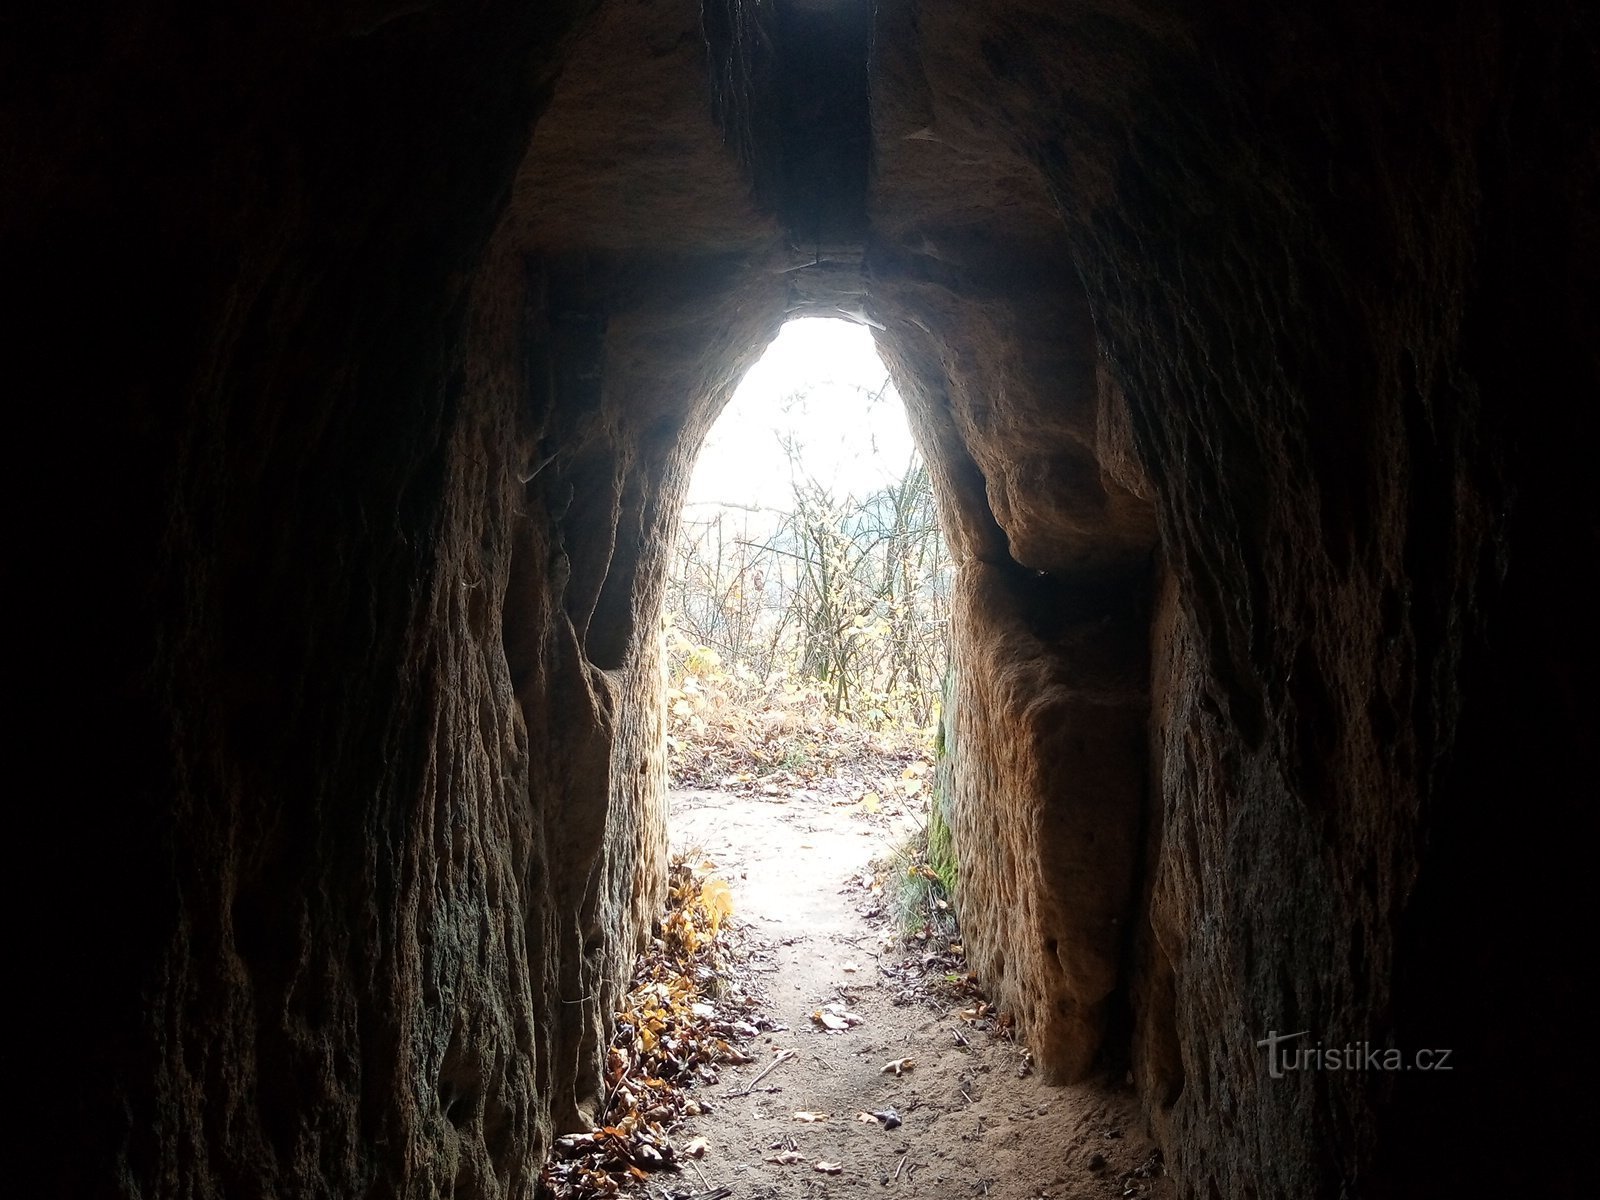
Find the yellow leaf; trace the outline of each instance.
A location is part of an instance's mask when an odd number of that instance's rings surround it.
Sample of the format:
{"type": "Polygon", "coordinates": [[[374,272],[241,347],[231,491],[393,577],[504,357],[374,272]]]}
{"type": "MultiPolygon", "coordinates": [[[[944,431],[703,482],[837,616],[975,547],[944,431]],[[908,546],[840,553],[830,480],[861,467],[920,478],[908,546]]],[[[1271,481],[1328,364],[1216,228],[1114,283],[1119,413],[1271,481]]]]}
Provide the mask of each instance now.
{"type": "Polygon", "coordinates": [[[720,929],[720,924],[733,912],[733,902],[730,888],[727,882],[713,875],[705,880],[701,889],[701,902],[711,926],[711,931],[714,937],[720,929]]]}

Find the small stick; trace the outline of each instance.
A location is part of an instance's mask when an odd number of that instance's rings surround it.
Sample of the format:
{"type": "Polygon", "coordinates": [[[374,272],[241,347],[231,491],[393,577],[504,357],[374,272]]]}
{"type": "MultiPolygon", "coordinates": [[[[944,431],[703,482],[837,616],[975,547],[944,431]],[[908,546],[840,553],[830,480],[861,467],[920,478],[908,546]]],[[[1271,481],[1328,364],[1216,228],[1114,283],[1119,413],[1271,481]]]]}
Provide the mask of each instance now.
{"type": "Polygon", "coordinates": [[[693,1159],[689,1159],[689,1163],[708,1192],[712,1190],[711,1186],[698,1165],[693,1159]]]}
{"type": "Polygon", "coordinates": [[[962,1033],[959,1028],[953,1028],[952,1031],[955,1041],[960,1045],[964,1047],[970,1047],[970,1042],[962,1033]]]}
{"type": "Polygon", "coordinates": [[[969,1104],[973,1102],[972,1098],[965,1088],[960,1089],[960,1092],[969,1104]]]}
{"type": "Polygon", "coordinates": [[[905,1166],[909,1151],[906,1151],[901,1157],[898,1165],[893,1177],[893,1181],[898,1181],[905,1166]]]}
{"type": "Polygon", "coordinates": [[[780,1051],[771,1064],[764,1069],[743,1089],[724,1094],[726,1098],[735,1098],[751,1094],[759,1083],[769,1074],[780,1065],[795,1056],[795,1051],[791,1049],[785,1049],[780,1051]]]}
{"type": "Polygon", "coordinates": [[[605,1124],[612,1104],[632,1069],[631,1063],[621,1074],[606,1097],[600,1113],[600,1123],[605,1124]]]}

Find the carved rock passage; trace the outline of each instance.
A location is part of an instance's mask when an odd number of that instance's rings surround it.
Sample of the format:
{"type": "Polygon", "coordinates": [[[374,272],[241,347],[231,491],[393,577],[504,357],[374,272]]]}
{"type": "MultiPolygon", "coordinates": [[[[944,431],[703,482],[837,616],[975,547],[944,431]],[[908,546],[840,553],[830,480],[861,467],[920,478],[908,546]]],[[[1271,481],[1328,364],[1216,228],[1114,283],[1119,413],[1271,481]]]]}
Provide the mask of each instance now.
{"type": "MultiPolygon", "coordinates": [[[[13,872],[16,953],[40,1015],[13,1067],[47,1136],[29,1157],[52,1195],[527,1195],[550,1134],[593,1115],[606,1014],[658,896],[663,823],[656,626],[662,561],[693,452],[733,385],[787,316],[855,312],[871,320],[933,470],[961,573],[948,762],[971,956],[1056,1078],[1130,1069],[1184,1192],[1197,1197],[1411,1195],[1525,1186],[1526,1161],[1478,1152],[1493,1139],[1575,1145],[1579,1067],[1548,1032],[1582,1026],[1570,916],[1584,905],[1593,806],[1583,803],[1595,638],[1575,567],[1594,555],[1595,234],[1594,17],[1576,3],[1470,4],[1432,15],[1311,6],[885,0],[874,8],[807,0],[602,2],[187,15],[159,6],[7,19],[0,206],[25,486],[17,589],[27,607],[24,752],[47,773],[18,841],[44,886],[13,872]],[[1273,1080],[1256,1041],[1271,1029],[1455,1052],[1452,1077],[1331,1071],[1273,1080]]],[[[1579,1195],[1572,1158],[1538,1164],[1544,1190],[1579,1195]]]]}

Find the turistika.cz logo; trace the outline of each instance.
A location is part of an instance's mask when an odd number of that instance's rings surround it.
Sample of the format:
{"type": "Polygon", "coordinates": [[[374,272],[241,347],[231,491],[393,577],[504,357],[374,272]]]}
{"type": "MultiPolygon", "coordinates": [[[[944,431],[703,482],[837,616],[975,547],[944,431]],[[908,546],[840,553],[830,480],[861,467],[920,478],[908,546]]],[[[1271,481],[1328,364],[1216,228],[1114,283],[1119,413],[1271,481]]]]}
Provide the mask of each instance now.
{"type": "Polygon", "coordinates": [[[1420,1049],[1408,1056],[1398,1048],[1359,1041],[1326,1047],[1322,1042],[1306,1043],[1295,1041],[1308,1035],[1308,1030],[1285,1034],[1270,1029],[1265,1038],[1257,1041],[1256,1046],[1267,1049],[1269,1073],[1272,1078],[1281,1078],[1291,1071],[1451,1071],[1451,1049],[1420,1049]]]}

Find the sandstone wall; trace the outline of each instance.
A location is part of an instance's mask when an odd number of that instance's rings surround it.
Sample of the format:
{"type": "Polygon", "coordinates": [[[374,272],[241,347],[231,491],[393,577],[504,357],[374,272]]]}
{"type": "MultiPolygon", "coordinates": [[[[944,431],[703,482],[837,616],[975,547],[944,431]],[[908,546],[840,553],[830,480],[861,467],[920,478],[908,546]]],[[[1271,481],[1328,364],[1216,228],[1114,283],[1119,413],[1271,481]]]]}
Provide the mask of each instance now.
{"type": "Polygon", "coordinates": [[[1146,598],[1155,541],[1154,515],[1108,395],[1091,318],[1044,175],[1019,141],[996,136],[993,120],[953,78],[969,74],[988,16],[955,7],[888,3],[879,6],[875,58],[873,233],[867,261],[881,350],[896,375],[915,434],[933,472],[958,569],[946,748],[953,838],[962,873],[959,903],[968,958],[998,1002],[1013,1014],[1048,1078],[1082,1080],[1097,1065],[1109,1029],[1123,1016],[1124,954],[1134,919],[1135,886],[1145,808],[1146,598]]]}
{"type": "Polygon", "coordinates": [[[904,236],[939,248],[937,264],[876,244],[869,257],[885,356],[899,377],[914,430],[929,459],[959,567],[952,619],[951,735],[948,740],[953,836],[962,871],[959,901],[968,958],[998,1001],[1017,1015],[1043,1069],[1053,1079],[1081,1079],[1092,1070],[1118,1003],[1145,803],[1146,648],[1143,630],[1155,527],[1149,506],[1102,472],[1094,343],[1072,275],[1038,269],[1048,241],[1027,256],[925,224],[904,236]]]}
{"type": "MultiPolygon", "coordinates": [[[[939,170],[996,180],[1039,168],[1081,280],[1107,378],[1099,391],[1106,428],[1126,429],[1157,513],[1162,551],[1151,658],[1151,800],[1127,980],[1135,1019],[1134,1073],[1188,1195],[1385,1195],[1500,1177],[1464,1148],[1506,1126],[1538,1132],[1495,1100],[1536,1077],[1563,1091],[1576,1085],[1575,1068],[1544,1047],[1525,1060],[1495,1024],[1573,1013],[1556,933],[1531,913],[1568,906],[1582,868],[1554,829],[1588,825],[1562,792],[1513,782],[1530,745],[1577,769],[1581,701],[1549,633],[1575,582],[1556,544],[1593,545],[1593,502],[1562,510],[1554,479],[1580,470],[1552,430],[1590,427],[1557,398],[1594,380],[1593,343],[1567,334],[1594,315],[1592,257],[1593,137],[1574,124],[1573,72],[1594,59],[1593,25],[1566,5],[1406,15],[1249,5],[1209,11],[1152,6],[922,3],[886,24],[911,40],[879,43],[904,119],[879,133],[886,187],[904,182],[911,149],[942,153],[939,170]],[[1472,1067],[1448,1080],[1333,1071],[1272,1080],[1257,1040],[1270,1030],[1308,1030],[1327,1045],[1455,1046],[1472,1067]],[[1506,814],[1508,803],[1532,805],[1527,824],[1506,814]]],[[[1041,899],[1057,893],[1068,920],[1105,912],[1108,894],[1071,895],[1092,845],[1075,816],[1068,728],[1105,747],[1117,736],[1066,705],[1030,740],[1032,708],[1007,699],[1002,683],[1041,663],[1016,632],[980,649],[1014,607],[968,584],[962,689],[973,771],[955,800],[967,876],[996,882],[963,890],[978,963],[1046,1047],[1088,1047],[1072,1006],[1052,1015],[1030,993],[1057,965],[1033,951],[1041,899]],[[1047,823],[1005,820],[1039,810],[1041,793],[1055,807],[1047,823]]],[[[1015,382],[1003,369],[943,362],[966,509],[988,509],[1017,563],[1042,567],[1008,473],[982,451],[997,434],[966,412],[1005,411],[1015,382]]],[[[1090,385],[1059,371],[1055,404],[1090,411],[1090,385]]],[[[1030,698],[1077,678],[1064,646],[1030,698]]],[[[1004,560],[998,536],[966,538],[975,556],[1004,560]]],[[[987,313],[958,318],[983,341],[987,313]]],[[[1127,456],[1099,457],[1114,481],[1127,456]]],[[[887,316],[891,342],[915,342],[887,316]]]]}
{"type": "Polygon", "coordinates": [[[552,1091],[575,1072],[554,1062],[552,1016],[567,997],[551,947],[575,922],[545,872],[551,816],[534,808],[527,735],[508,704],[512,686],[498,642],[508,518],[505,451],[484,446],[510,427],[505,414],[463,393],[469,285],[580,6],[482,5],[470,15],[404,6],[187,17],[163,6],[18,16],[28,55],[9,64],[5,144],[28,168],[5,171],[6,280],[29,299],[16,333],[31,459],[24,477],[53,496],[29,542],[38,569],[60,581],[38,607],[39,627],[63,631],[30,673],[39,748],[74,743],[72,777],[29,820],[51,918],[19,921],[38,1020],[8,1052],[55,1081],[36,1113],[44,1139],[29,1161],[45,1194],[218,1196],[526,1192],[552,1091]],[[68,716],[94,695],[95,733],[68,716]]]}
{"type": "MultiPolygon", "coordinates": [[[[759,211],[710,104],[699,6],[666,4],[370,12],[348,20],[285,13],[267,30],[150,12],[107,23],[89,14],[37,21],[36,91],[7,111],[7,143],[35,156],[5,190],[9,276],[34,297],[22,341],[59,347],[88,304],[105,313],[85,353],[33,360],[22,390],[88,407],[37,405],[27,440],[106,497],[70,544],[55,522],[39,527],[39,569],[71,581],[47,621],[78,632],[32,677],[41,715],[66,713],[89,678],[113,699],[65,806],[38,806],[36,844],[64,887],[25,948],[43,988],[37,1070],[60,1079],[42,1114],[62,1148],[37,1164],[48,1186],[74,1194],[529,1194],[550,1135],[594,1117],[609,1013],[661,897],[664,811],[658,622],[662,575],[688,465],[709,422],[785,315],[775,220],[759,211]],[[86,411],[100,423],[74,443],[86,411]]],[[[63,727],[47,716],[38,743],[59,742],[63,727]]]]}

